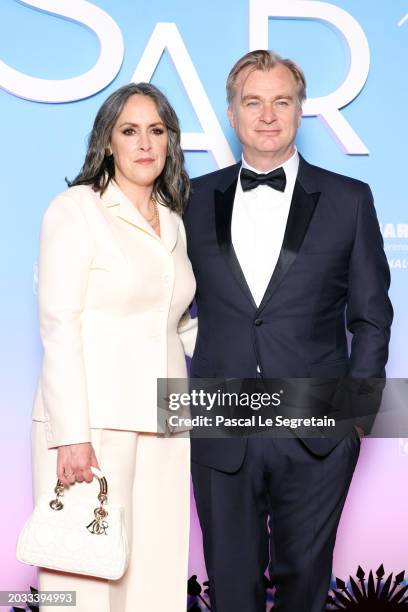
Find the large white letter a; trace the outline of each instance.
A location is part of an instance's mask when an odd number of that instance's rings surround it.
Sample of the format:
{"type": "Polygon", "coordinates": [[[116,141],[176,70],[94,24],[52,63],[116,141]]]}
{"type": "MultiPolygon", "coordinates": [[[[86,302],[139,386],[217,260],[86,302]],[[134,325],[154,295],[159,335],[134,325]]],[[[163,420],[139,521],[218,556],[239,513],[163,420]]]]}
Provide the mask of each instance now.
{"type": "Polygon", "coordinates": [[[131,80],[133,82],[149,82],[156,68],[165,49],[167,49],[175,67],[185,88],[187,94],[203,129],[203,133],[182,133],[182,145],[185,150],[211,151],[219,168],[235,163],[234,157],[190,57],[176,25],[172,23],[157,23],[149,40],[131,80]]]}

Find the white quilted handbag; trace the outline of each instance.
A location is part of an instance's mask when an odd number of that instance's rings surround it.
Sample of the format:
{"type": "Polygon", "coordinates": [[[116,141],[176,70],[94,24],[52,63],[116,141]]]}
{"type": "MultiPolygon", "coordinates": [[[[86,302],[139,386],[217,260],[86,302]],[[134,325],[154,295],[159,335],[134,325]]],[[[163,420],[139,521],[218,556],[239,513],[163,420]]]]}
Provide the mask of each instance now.
{"type": "Polygon", "coordinates": [[[124,512],[121,506],[114,504],[108,504],[107,493],[107,482],[101,471],[92,467],[92,471],[99,481],[100,491],[98,496],[99,506],[95,508],[90,501],[70,499],[69,491],[63,504],[59,498],[64,495],[64,486],[59,479],[55,488],[56,498],[51,501],[46,494],[41,497],[18,537],[16,556],[19,561],[37,566],[60,571],[81,574],[113,580],[119,579],[126,571],[129,555],[128,542],[124,522],[124,512]]]}

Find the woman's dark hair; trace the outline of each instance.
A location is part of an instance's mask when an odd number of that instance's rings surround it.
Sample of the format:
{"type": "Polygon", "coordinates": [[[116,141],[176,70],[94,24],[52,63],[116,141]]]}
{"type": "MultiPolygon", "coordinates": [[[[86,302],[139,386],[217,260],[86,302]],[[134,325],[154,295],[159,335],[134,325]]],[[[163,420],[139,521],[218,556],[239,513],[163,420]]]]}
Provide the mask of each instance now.
{"type": "Polygon", "coordinates": [[[120,88],[111,94],[102,105],[97,114],[89,138],[87,152],[83,166],[77,177],[71,182],[67,181],[69,186],[85,184],[92,185],[93,190],[102,194],[115,175],[115,170],[113,156],[107,154],[113,128],[127,100],[133,95],[149,96],[155,103],[160,118],[168,130],[168,141],[166,161],[163,170],[155,182],[152,195],[157,198],[172,210],[181,213],[183,209],[189,194],[189,179],[184,167],[184,157],[180,142],[180,127],[176,113],[162,92],[154,86],[148,83],[131,83],[120,88]]]}

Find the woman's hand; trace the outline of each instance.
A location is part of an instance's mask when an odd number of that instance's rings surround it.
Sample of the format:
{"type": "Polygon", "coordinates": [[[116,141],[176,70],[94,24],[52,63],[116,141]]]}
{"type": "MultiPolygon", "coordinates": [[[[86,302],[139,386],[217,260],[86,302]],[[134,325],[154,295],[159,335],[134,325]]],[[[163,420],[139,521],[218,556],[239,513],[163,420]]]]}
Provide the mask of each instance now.
{"type": "Polygon", "coordinates": [[[57,478],[66,486],[82,481],[90,482],[94,479],[90,466],[99,467],[91,442],[82,443],[62,446],[58,446],[57,465],[57,478]]]}

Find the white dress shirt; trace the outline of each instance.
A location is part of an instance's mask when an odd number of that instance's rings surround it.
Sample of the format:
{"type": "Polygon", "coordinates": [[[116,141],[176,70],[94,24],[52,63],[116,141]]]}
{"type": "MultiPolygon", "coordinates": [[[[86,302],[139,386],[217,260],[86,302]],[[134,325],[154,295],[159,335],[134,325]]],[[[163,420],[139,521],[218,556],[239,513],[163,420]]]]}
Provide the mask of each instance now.
{"type": "MultiPolygon", "coordinates": [[[[299,164],[299,157],[296,148],[293,154],[282,166],[286,175],[286,184],[285,191],[281,192],[266,185],[261,185],[245,193],[242,189],[239,175],[234,202],[231,226],[232,243],[237,257],[256,304],[260,304],[276,265],[282,244],[299,164]]],[[[258,173],[265,173],[252,167],[242,157],[242,166],[258,173]]]]}

